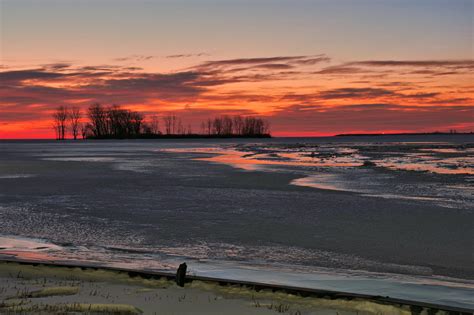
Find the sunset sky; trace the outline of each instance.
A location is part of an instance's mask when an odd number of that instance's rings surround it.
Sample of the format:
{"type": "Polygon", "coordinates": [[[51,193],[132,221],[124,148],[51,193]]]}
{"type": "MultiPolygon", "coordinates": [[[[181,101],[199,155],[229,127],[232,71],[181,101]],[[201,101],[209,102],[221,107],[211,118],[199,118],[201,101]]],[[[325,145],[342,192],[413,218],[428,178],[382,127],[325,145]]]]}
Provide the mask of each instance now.
{"type": "Polygon", "coordinates": [[[91,103],[116,104],[148,114],[174,113],[198,130],[201,120],[223,114],[259,115],[269,119],[274,136],[318,136],[342,133],[449,131],[474,131],[473,0],[286,0],[201,0],[174,1],[112,0],[0,0],[1,21],[0,54],[0,138],[54,138],[50,115],[58,105],[76,105],[86,109],[91,103]]]}

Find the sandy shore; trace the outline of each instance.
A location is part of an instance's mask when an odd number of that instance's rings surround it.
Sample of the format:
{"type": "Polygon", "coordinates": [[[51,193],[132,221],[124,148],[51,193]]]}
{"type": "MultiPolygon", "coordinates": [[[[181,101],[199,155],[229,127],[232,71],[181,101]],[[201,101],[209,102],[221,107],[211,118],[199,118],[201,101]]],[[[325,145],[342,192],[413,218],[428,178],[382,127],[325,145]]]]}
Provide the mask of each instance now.
{"type": "Polygon", "coordinates": [[[147,279],[140,277],[131,277],[128,273],[118,271],[99,269],[22,264],[11,262],[0,262],[0,313],[32,312],[41,313],[75,312],[96,313],[149,314],[273,314],[277,313],[292,314],[411,314],[410,307],[383,304],[361,299],[338,299],[306,297],[268,290],[255,291],[244,287],[233,285],[218,285],[217,283],[194,280],[183,288],[177,286],[173,281],[166,278],[147,279]]]}

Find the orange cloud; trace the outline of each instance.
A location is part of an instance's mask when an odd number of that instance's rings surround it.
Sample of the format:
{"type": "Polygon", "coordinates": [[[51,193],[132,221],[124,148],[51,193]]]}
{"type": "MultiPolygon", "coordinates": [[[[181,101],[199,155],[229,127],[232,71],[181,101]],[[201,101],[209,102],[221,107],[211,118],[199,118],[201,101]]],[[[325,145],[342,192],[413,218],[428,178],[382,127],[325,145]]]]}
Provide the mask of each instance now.
{"type": "MultiPolygon", "coordinates": [[[[52,138],[54,134],[49,121],[52,110],[59,105],[73,104],[84,109],[92,103],[117,104],[149,114],[161,114],[171,111],[181,115],[186,124],[192,124],[195,130],[202,119],[223,114],[264,115],[270,120],[275,135],[325,135],[351,132],[420,131],[446,130],[455,127],[460,130],[473,131],[472,115],[474,94],[474,88],[466,84],[474,69],[474,62],[469,60],[457,60],[405,61],[389,60],[357,61],[340,64],[331,64],[331,59],[324,55],[309,56],[280,56],[206,61],[183,70],[164,73],[151,72],[139,67],[115,65],[76,65],[69,63],[56,63],[21,69],[3,66],[0,76],[0,138],[52,138]]],[[[148,56],[136,55],[129,58],[149,60],[148,56]]],[[[168,56],[175,60],[183,57],[168,56]]]]}

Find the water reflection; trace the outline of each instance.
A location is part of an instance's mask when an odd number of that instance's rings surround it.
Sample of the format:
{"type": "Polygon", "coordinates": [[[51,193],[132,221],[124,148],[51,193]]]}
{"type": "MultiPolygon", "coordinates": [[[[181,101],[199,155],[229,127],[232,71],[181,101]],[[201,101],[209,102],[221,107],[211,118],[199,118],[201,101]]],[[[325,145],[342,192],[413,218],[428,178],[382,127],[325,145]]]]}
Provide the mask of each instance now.
{"type": "Polygon", "coordinates": [[[399,143],[386,145],[369,143],[365,144],[335,144],[330,143],[317,145],[301,144],[286,145],[280,144],[253,144],[249,145],[245,144],[220,148],[166,149],[171,152],[190,152],[208,154],[212,154],[212,156],[196,158],[200,160],[226,164],[246,170],[257,170],[259,165],[273,165],[327,167],[346,167],[373,166],[396,170],[430,172],[440,174],[459,174],[474,175],[474,149],[469,145],[459,145],[436,143],[399,143]]]}

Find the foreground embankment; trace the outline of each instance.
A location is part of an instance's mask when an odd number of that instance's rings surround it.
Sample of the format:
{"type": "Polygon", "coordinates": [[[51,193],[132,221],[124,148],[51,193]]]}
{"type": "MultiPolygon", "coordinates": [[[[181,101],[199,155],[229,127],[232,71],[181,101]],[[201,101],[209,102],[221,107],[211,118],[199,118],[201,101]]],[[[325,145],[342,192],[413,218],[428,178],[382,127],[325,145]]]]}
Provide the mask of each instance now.
{"type": "Polygon", "coordinates": [[[4,261],[0,263],[0,313],[31,312],[41,313],[56,312],[116,313],[127,314],[273,314],[277,313],[292,314],[452,314],[472,314],[471,310],[399,300],[381,297],[290,287],[189,276],[183,288],[176,285],[172,274],[164,273],[132,271],[120,269],[33,263],[4,261]]]}

